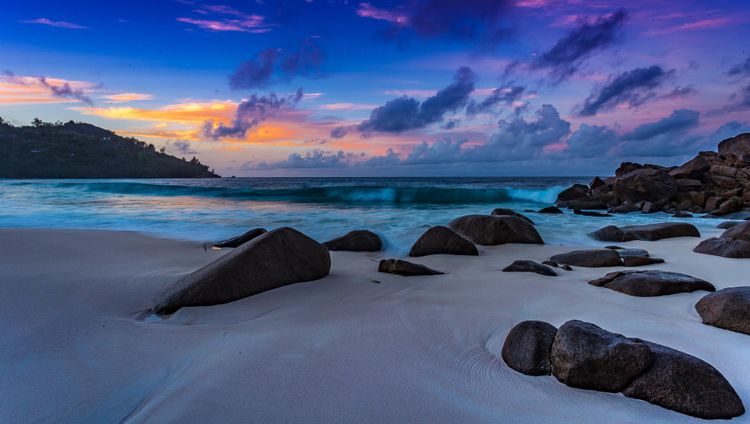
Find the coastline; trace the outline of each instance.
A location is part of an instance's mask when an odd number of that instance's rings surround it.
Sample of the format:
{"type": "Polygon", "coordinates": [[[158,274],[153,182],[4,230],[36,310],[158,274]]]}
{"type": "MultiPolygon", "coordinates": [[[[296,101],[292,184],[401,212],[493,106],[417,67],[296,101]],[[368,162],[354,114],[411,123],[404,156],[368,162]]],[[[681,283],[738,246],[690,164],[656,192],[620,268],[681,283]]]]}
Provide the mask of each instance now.
{"type": "MultiPolygon", "coordinates": [[[[222,420],[349,422],[377,418],[382,421],[550,422],[555,423],[647,422],[688,423],[700,420],[620,395],[572,389],[549,377],[527,377],[508,368],[498,356],[510,327],[529,318],[559,325],[572,318],[588,321],[614,332],[661,343],[703,359],[719,369],[746,403],[750,396],[750,370],[746,366],[745,335],[703,325],[693,307],[706,291],[641,299],[589,285],[585,282],[621,268],[579,268],[551,277],[528,273],[504,273],[499,270],[517,259],[545,260],[554,254],[589,246],[531,245],[511,244],[481,248],[479,257],[435,255],[412,260],[446,272],[443,276],[406,278],[377,272],[377,260],[393,253],[331,252],[332,274],[320,280],[283,287],[223,305],[182,309],[163,321],[144,314],[155,295],[181,277],[228,251],[207,249],[200,243],[159,238],[133,232],[2,228],[0,234],[0,284],[5,341],[0,346],[3,384],[0,395],[6,402],[1,421],[82,422],[203,422],[216,420],[220,410],[222,420]]],[[[746,284],[746,262],[691,252],[693,247],[713,233],[697,238],[678,238],[652,242],[632,241],[619,245],[646,249],[667,263],[638,268],[681,272],[711,281],[718,289],[746,284]]]]}

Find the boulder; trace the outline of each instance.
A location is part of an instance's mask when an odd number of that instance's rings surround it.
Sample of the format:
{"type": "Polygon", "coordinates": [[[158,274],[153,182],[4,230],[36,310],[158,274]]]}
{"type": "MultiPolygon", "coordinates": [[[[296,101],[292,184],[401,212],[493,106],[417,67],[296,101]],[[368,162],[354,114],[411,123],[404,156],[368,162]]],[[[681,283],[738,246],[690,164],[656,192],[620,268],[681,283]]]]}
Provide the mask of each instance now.
{"type": "Polygon", "coordinates": [[[652,342],[642,341],[650,350],[654,361],[646,371],[635,378],[622,392],[626,396],[646,401],[662,407],[695,417],[707,419],[727,419],[741,415],[745,412],[743,404],[739,396],[722,374],[709,364],[693,356],[652,342]]]}
{"type": "Polygon", "coordinates": [[[593,217],[611,217],[612,215],[607,213],[603,213],[594,211],[589,211],[577,209],[574,209],[574,214],[579,215],[593,217]]]}
{"type": "Polygon", "coordinates": [[[684,274],[657,270],[647,270],[645,271],[621,271],[609,273],[601,278],[589,281],[590,285],[607,288],[613,290],[633,296],[646,297],[666,295],[679,293],[692,292],[698,290],[715,291],[715,287],[707,281],[684,274]]]}
{"type": "Polygon", "coordinates": [[[618,392],[626,388],[635,377],[647,370],[653,361],[653,356],[649,348],[643,343],[629,339],[621,335],[608,332],[593,324],[575,320],[564,323],[558,330],[551,348],[551,362],[552,374],[561,382],[572,387],[609,392],[618,392]]]}
{"type": "Polygon", "coordinates": [[[647,257],[639,256],[628,256],[622,258],[623,265],[627,267],[636,267],[649,265],[656,264],[660,264],[665,262],[664,259],[658,258],[647,257]]]}
{"type": "Polygon", "coordinates": [[[694,252],[731,258],[750,258],[750,221],[746,221],[739,224],[735,225],[723,232],[721,236],[717,238],[710,238],[703,241],[693,249],[694,252]]]}
{"type": "Polygon", "coordinates": [[[741,221],[724,221],[716,226],[716,228],[723,229],[728,229],[736,225],[741,223],[741,221]]]}
{"type": "Polygon", "coordinates": [[[353,230],[342,236],[322,243],[331,251],[347,251],[370,252],[381,251],[383,244],[381,238],[376,234],[367,230],[353,230]]]}
{"type": "Polygon", "coordinates": [[[646,241],[655,241],[668,238],[679,237],[701,237],[698,229],[693,225],[688,223],[674,222],[666,222],[662,223],[630,226],[620,227],[624,232],[629,234],[636,239],[646,241]]]}
{"type": "Polygon", "coordinates": [[[598,176],[593,179],[589,185],[590,189],[592,190],[596,190],[606,186],[606,182],[599,177],[598,176]]]}
{"type": "MultiPolygon", "coordinates": [[[[647,250],[638,248],[616,248],[612,250],[615,250],[621,258],[630,257],[649,257],[650,254],[647,250]]],[[[608,247],[604,247],[607,248],[612,248],[608,247]]]]}
{"type": "Polygon", "coordinates": [[[743,206],[743,201],[741,197],[734,196],[724,201],[719,204],[718,208],[710,211],[711,214],[715,216],[724,216],[741,210],[743,206]]]}
{"type": "Polygon", "coordinates": [[[437,254],[468,255],[478,255],[478,251],[474,243],[468,240],[449,228],[444,226],[437,226],[429,229],[415,242],[410,251],[409,256],[416,257],[437,254]]]}
{"type": "Polygon", "coordinates": [[[539,210],[538,213],[549,214],[563,214],[562,210],[555,206],[549,206],[539,210]]]}
{"type": "Polygon", "coordinates": [[[602,199],[598,198],[583,198],[557,203],[557,206],[575,210],[592,209],[606,209],[607,206],[602,199]]]}
{"type": "Polygon", "coordinates": [[[531,219],[522,214],[515,211],[511,209],[503,208],[495,208],[491,213],[491,215],[496,216],[515,216],[524,220],[533,225],[535,224],[531,219]]]}
{"type": "Polygon", "coordinates": [[[155,301],[154,311],[159,314],[168,314],[187,306],[206,306],[226,303],[269,290],[290,284],[315,280],[325,277],[329,273],[331,264],[329,252],[326,247],[296,230],[285,226],[268,232],[253,239],[180,280],[161,294],[155,301]]]}
{"type": "Polygon", "coordinates": [[[590,250],[579,250],[558,254],[551,257],[550,260],[560,264],[566,264],[575,266],[590,267],[603,267],[618,266],[622,265],[620,257],[616,251],[609,249],[592,249],[590,250]]]}
{"type": "Polygon", "coordinates": [[[504,272],[532,272],[543,275],[550,276],[557,276],[556,272],[549,266],[542,264],[529,260],[517,260],[502,270],[504,272]]]}
{"type": "Polygon", "coordinates": [[[551,374],[550,353],[557,329],[549,323],[538,321],[523,321],[512,328],[506,338],[501,353],[502,358],[509,367],[524,374],[534,376],[551,374]]]}
{"type": "Polygon", "coordinates": [[[742,333],[750,335],[750,286],[727,288],[705,296],[694,306],[701,317],[703,323],[728,330],[742,333]]]}
{"type": "Polygon", "coordinates": [[[750,155],[750,133],[744,133],[737,136],[721,141],[718,145],[718,154],[725,156],[733,156],[737,158],[743,159],[746,155],[750,155]]]}
{"type": "Polygon", "coordinates": [[[384,259],[379,262],[378,272],[394,274],[405,276],[441,275],[443,272],[435,270],[423,265],[397,259],[384,259]]]}
{"type": "Polygon", "coordinates": [[[647,168],[640,168],[627,173],[617,178],[614,184],[614,191],[617,197],[621,200],[629,200],[633,202],[644,201],[656,202],[665,199],[670,199],[677,194],[678,186],[674,178],[667,172],[663,169],[647,168]]]}
{"type": "Polygon", "coordinates": [[[558,194],[556,202],[567,202],[572,200],[576,200],[589,197],[590,193],[589,187],[583,184],[574,184],[574,185],[564,190],[558,194]]]}
{"type": "Polygon", "coordinates": [[[695,179],[700,181],[708,172],[714,159],[705,155],[699,154],[699,155],[680,166],[670,171],[670,175],[679,179],[695,179]]]}
{"type": "Polygon", "coordinates": [[[672,216],[676,218],[692,218],[693,216],[691,213],[683,211],[679,211],[675,213],[672,216]]]}
{"type": "Polygon", "coordinates": [[[448,224],[450,228],[477,244],[482,245],[496,245],[508,243],[543,244],[543,241],[533,225],[520,218],[513,216],[467,215],[455,219],[448,224]]]}
{"type": "Polygon", "coordinates": [[[599,229],[589,234],[592,237],[597,240],[603,241],[614,242],[621,242],[635,240],[634,236],[626,233],[618,227],[613,225],[610,225],[599,229]]]}
{"type": "Polygon", "coordinates": [[[267,232],[264,228],[256,228],[248,231],[240,235],[220,242],[214,243],[213,247],[224,248],[235,248],[267,232]]]}

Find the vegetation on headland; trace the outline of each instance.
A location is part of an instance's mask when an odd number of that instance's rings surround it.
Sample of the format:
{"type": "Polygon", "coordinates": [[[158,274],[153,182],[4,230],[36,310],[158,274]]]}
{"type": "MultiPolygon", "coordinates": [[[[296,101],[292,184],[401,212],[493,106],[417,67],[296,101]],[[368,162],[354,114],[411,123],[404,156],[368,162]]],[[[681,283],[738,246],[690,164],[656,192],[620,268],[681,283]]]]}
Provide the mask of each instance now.
{"type": "Polygon", "coordinates": [[[164,148],[157,150],[154,145],[129,137],[122,137],[112,132],[90,124],[70,121],[65,123],[60,122],[52,123],[34,119],[30,126],[12,126],[0,117],[0,178],[200,178],[219,177],[208,166],[203,164],[195,157],[189,160],[167,154],[164,148]]]}

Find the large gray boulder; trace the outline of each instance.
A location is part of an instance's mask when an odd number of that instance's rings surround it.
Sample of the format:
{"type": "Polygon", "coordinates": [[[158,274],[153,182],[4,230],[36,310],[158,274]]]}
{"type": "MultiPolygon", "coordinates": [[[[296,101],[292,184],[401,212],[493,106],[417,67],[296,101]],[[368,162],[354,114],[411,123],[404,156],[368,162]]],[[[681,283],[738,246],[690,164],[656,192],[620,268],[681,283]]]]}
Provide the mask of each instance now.
{"type": "Polygon", "coordinates": [[[444,226],[436,226],[429,229],[415,242],[410,251],[409,256],[416,257],[437,254],[468,255],[478,255],[478,251],[476,247],[473,243],[449,228],[444,226]]]}
{"type": "Polygon", "coordinates": [[[381,238],[376,234],[367,230],[353,230],[342,236],[322,243],[331,251],[346,251],[369,252],[380,251],[383,244],[381,238]]]}
{"type": "Polygon", "coordinates": [[[720,237],[709,238],[703,241],[693,249],[694,252],[730,258],[750,258],[750,220],[733,226],[722,233],[720,237]]]}
{"type": "Polygon", "coordinates": [[[254,228],[238,236],[229,239],[214,243],[214,247],[223,248],[235,248],[267,232],[264,228],[254,228]]]}
{"type": "Polygon", "coordinates": [[[742,333],[750,335],[750,286],[726,288],[711,294],[705,296],[694,306],[701,317],[703,323],[709,325],[728,330],[742,333]]]}
{"type": "Polygon", "coordinates": [[[531,219],[526,216],[511,209],[505,208],[495,208],[491,213],[491,215],[496,216],[515,216],[524,220],[533,225],[535,224],[531,219]]]}
{"type": "Polygon", "coordinates": [[[222,304],[290,284],[315,280],[325,277],[329,273],[331,264],[329,252],[326,247],[296,230],[286,227],[266,232],[178,281],[155,299],[154,311],[159,314],[168,314],[186,306],[205,306],[222,304]]]}
{"type": "Polygon", "coordinates": [[[601,278],[589,281],[590,285],[606,288],[633,296],[644,297],[667,295],[678,293],[691,292],[698,290],[715,291],[715,287],[710,283],[704,280],[684,274],[657,270],[646,270],[644,271],[621,271],[609,273],[601,278]]]}
{"type": "Polygon", "coordinates": [[[552,346],[551,355],[552,374],[560,381],[569,386],[578,388],[611,392],[618,392],[626,388],[633,379],[651,366],[653,359],[650,349],[643,343],[629,339],[621,335],[608,332],[593,324],[575,320],[564,323],[558,330],[552,346]]]}
{"type": "Polygon", "coordinates": [[[620,228],[630,237],[644,241],[655,241],[668,238],[681,237],[700,237],[699,230],[693,225],[689,223],[677,222],[666,222],[661,223],[641,225],[625,226],[620,228]]]}
{"type": "Polygon", "coordinates": [[[506,272],[531,272],[547,276],[557,276],[556,272],[548,265],[538,263],[534,261],[528,260],[516,260],[501,271],[506,272]]]}
{"type": "Polygon", "coordinates": [[[394,274],[404,276],[414,276],[437,275],[445,274],[443,272],[435,270],[424,265],[410,262],[398,259],[384,259],[379,262],[378,272],[394,274]]]}
{"type": "Polygon", "coordinates": [[[662,407],[692,416],[707,419],[727,419],[744,414],[745,409],[739,396],[722,374],[709,364],[694,356],[654,343],[643,341],[651,351],[653,358],[653,363],[645,372],[638,376],[622,391],[625,396],[643,400],[662,407]]]}
{"type": "Polygon", "coordinates": [[[551,371],[550,356],[552,346],[557,330],[553,325],[540,321],[523,321],[512,328],[506,338],[502,350],[501,356],[505,363],[513,369],[524,374],[533,376],[544,375],[549,375],[551,371]]]}
{"type": "Polygon", "coordinates": [[[482,245],[496,245],[510,243],[543,244],[543,240],[533,225],[520,218],[513,216],[467,215],[455,219],[448,224],[450,228],[477,244],[482,245]]]}
{"type": "Polygon", "coordinates": [[[644,167],[626,173],[618,177],[614,183],[614,190],[616,197],[622,201],[628,200],[632,202],[649,201],[655,203],[664,199],[669,200],[678,193],[678,185],[674,178],[664,169],[656,168],[648,168],[644,167]]]}
{"type": "Polygon", "coordinates": [[[587,250],[579,250],[558,254],[551,257],[550,260],[559,264],[566,264],[574,266],[591,267],[605,267],[618,266],[622,265],[621,259],[619,255],[615,250],[609,249],[591,249],[587,250]]]}
{"type": "Polygon", "coordinates": [[[743,159],[747,156],[750,156],[750,133],[745,133],[726,139],[720,142],[718,146],[718,154],[725,156],[733,156],[739,159],[743,159]]]}

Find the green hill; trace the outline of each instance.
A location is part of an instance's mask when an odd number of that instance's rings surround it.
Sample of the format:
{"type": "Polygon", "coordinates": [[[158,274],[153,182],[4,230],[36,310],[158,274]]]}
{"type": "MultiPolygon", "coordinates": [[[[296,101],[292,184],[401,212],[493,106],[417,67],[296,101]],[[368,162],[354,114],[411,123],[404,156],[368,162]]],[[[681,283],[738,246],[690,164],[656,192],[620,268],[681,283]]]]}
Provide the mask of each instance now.
{"type": "Polygon", "coordinates": [[[197,178],[218,177],[208,166],[204,165],[194,157],[190,160],[181,159],[157,150],[153,145],[131,138],[119,136],[112,132],[89,124],[70,121],[66,123],[48,123],[35,119],[31,126],[12,126],[0,119],[0,178],[197,178]]]}

